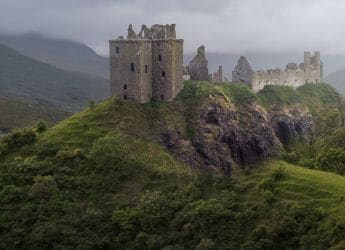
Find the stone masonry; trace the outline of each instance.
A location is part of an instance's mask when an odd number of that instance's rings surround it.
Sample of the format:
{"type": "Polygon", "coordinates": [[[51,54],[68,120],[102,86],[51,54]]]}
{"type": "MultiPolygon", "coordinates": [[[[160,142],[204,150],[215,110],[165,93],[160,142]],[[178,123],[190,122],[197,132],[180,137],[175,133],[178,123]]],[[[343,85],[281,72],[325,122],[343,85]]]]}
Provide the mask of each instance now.
{"type": "Polygon", "coordinates": [[[211,82],[218,83],[222,83],[223,81],[223,70],[221,65],[219,65],[218,70],[211,75],[211,82]]]}
{"type": "Polygon", "coordinates": [[[304,62],[298,65],[295,63],[288,63],[285,70],[279,69],[280,68],[274,69],[262,70],[254,72],[245,57],[240,57],[237,65],[232,73],[232,82],[244,82],[249,84],[254,91],[258,91],[262,89],[267,85],[279,85],[297,87],[301,86],[307,83],[318,83],[322,82],[323,76],[323,68],[322,63],[320,59],[320,52],[316,51],[313,57],[310,52],[304,52],[304,62]]]}
{"type": "Polygon", "coordinates": [[[236,65],[234,70],[232,73],[232,82],[239,82],[252,83],[253,79],[254,72],[251,66],[247,60],[244,56],[241,56],[238,61],[237,65],[236,65]]]}
{"type": "Polygon", "coordinates": [[[205,46],[201,45],[197,50],[197,53],[195,57],[191,60],[188,66],[188,70],[190,77],[191,80],[205,81],[209,81],[208,65],[208,61],[205,54],[205,46]]]}
{"type": "Polygon", "coordinates": [[[167,25],[160,25],[156,24],[149,28],[143,24],[141,30],[137,35],[134,31],[132,25],[129,25],[126,40],[122,35],[117,39],[109,41],[110,53],[110,68],[111,94],[120,98],[135,101],[142,103],[152,100],[161,100],[168,101],[173,99],[181,90],[183,86],[183,39],[176,39],[175,24],[167,25]]]}

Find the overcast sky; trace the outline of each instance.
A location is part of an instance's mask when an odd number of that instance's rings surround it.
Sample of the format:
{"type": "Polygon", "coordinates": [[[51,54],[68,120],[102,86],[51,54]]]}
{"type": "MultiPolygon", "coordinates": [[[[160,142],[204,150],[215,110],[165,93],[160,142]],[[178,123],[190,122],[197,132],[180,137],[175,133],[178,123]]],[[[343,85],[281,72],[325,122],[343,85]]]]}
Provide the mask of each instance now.
{"type": "Polygon", "coordinates": [[[185,51],[190,52],[195,50],[200,44],[204,44],[210,52],[227,52],[237,54],[255,52],[272,53],[311,50],[320,50],[325,54],[345,54],[345,0],[196,0],[52,0],[0,0],[0,33],[15,33],[39,32],[45,35],[60,38],[65,38],[85,43],[100,53],[107,54],[108,48],[108,40],[126,34],[129,22],[133,24],[137,32],[142,24],[169,23],[177,23],[177,35],[185,40],[185,51]]]}

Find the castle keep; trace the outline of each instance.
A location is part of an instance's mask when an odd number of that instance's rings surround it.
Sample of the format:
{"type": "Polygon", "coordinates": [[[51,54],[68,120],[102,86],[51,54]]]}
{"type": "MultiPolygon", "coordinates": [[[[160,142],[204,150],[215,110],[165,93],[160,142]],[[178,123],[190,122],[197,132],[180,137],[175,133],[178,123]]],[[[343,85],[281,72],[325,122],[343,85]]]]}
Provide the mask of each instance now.
{"type": "Polygon", "coordinates": [[[128,29],[127,39],[121,36],[117,39],[109,41],[110,51],[110,69],[111,91],[112,96],[116,96],[123,99],[131,100],[143,103],[152,100],[172,100],[181,90],[183,86],[183,39],[176,39],[175,24],[169,25],[159,25],[155,24],[150,28],[143,24],[141,30],[137,35],[133,29],[131,24],[128,29]]]}
{"type": "Polygon", "coordinates": [[[306,83],[318,83],[322,82],[323,74],[323,70],[322,63],[320,59],[320,52],[316,51],[312,57],[311,52],[304,52],[304,62],[298,65],[295,63],[287,63],[285,70],[277,69],[262,70],[254,72],[245,57],[240,57],[237,65],[232,73],[232,82],[244,82],[249,84],[254,91],[258,91],[262,89],[267,85],[279,85],[297,87],[304,85],[306,83]]]}

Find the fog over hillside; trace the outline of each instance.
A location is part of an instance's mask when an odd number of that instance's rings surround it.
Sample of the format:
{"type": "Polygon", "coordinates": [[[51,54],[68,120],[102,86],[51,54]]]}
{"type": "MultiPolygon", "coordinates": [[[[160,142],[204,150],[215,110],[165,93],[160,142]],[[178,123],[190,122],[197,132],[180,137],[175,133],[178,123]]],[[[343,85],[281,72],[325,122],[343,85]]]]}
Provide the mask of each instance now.
{"type": "Polygon", "coordinates": [[[286,54],[297,53],[304,50],[319,50],[325,55],[345,55],[345,37],[342,25],[345,21],[343,13],[345,2],[337,0],[330,1],[318,0],[292,1],[272,0],[221,0],[216,2],[208,0],[193,1],[137,0],[130,1],[122,0],[113,1],[69,0],[52,1],[40,0],[2,0],[0,4],[0,33],[21,34],[31,32],[37,32],[51,37],[68,39],[86,44],[105,56],[108,50],[108,40],[126,33],[128,24],[133,23],[134,29],[138,32],[141,24],[170,23],[177,23],[178,37],[185,38],[185,52],[192,53],[198,45],[204,44],[210,52],[239,54],[260,53],[286,54]],[[15,12],[16,19],[12,18],[15,12]]]}

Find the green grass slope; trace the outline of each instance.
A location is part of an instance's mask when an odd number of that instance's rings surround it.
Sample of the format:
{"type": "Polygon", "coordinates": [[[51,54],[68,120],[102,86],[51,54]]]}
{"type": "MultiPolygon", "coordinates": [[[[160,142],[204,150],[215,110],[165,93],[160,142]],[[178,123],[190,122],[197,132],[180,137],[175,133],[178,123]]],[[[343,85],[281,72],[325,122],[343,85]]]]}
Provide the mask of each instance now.
{"type": "Polygon", "coordinates": [[[0,96],[0,111],[1,115],[0,122],[0,132],[5,133],[9,132],[12,129],[17,128],[30,127],[34,126],[37,122],[41,120],[45,122],[49,125],[55,124],[70,115],[66,112],[61,111],[49,103],[37,100],[24,99],[12,96],[0,96]]]}
{"type": "Polygon", "coordinates": [[[63,110],[67,110],[72,111],[79,110],[87,106],[89,100],[102,100],[108,97],[109,93],[109,82],[105,79],[91,76],[76,72],[61,70],[47,64],[28,58],[5,46],[0,45],[0,95],[15,95],[32,99],[40,99],[49,102],[63,110]]]}
{"type": "MultiPolygon", "coordinates": [[[[248,170],[237,167],[232,178],[223,175],[190,168],[177,160],[167,149],[155,142],[156,133],[163,126],[182,126],[187,136],[191,132],[188,117],[193,114],[193,109],[205,101],[209,95],[223,95],[242,107],[257,99],[269,106],[268,98],[252,93],[245,85],[221,85],[189,82],[175,102],[138,104],[113,98],[73,116],[45,132],[27,130],[11,134],[3,139],[0,144],[0,248],[13,249],[70,249],[74,248],[87,249],[274,249],[343,249],[345,242],[345,176],[304,168],[276,160],[268,161],[248,170]]],[[[304,95],[302,90],[298,95],[304,95]]]]}

